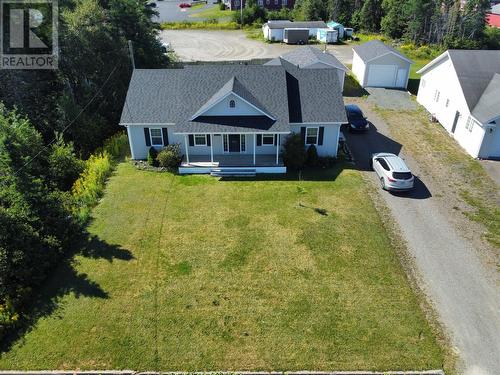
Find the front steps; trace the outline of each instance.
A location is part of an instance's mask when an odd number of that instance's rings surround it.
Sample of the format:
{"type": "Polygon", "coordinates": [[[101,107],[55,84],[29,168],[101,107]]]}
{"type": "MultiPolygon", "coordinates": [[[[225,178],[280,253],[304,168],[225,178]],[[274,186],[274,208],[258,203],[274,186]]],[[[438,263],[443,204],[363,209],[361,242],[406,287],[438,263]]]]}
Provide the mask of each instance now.
{"type": "Polygon", "coordinates": [[[210,175],[216,177],[255,177],[256,175],[256,169],[248,168],[231,169],[227,168],[216,168],[211,170],[210,175]]]}

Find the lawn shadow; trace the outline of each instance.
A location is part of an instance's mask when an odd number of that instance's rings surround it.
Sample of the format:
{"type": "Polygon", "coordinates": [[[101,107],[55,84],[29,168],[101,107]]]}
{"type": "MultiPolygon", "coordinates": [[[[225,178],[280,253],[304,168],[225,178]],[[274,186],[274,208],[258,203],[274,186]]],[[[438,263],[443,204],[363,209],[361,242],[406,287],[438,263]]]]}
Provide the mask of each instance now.
{"type": "Polygon", "coordinates": [[[361,97],[368,96],[369,92],[362,87],[354,77],[350,74],[346,74],[345,76],[344,83],[343,95],[346,97],[361,97]]]}
{"type": "Polygon", "coordinates": [[[36,324],[39,319],[53,314],[59,307],[63,297],[72,293],[77,298],[83,297],[105,299],[109,298],[108,293],[97,283],[89,278],[87,274],[78,272],[75,267],[76,263],[75,256],[80,255],[94,259],[104,259],[110,262],[116,259],[129,261],[134,258],[131,252],[116,245],[109,244],[95,236],[85,233],[80,239],[76,240],[77,245],[59,262],[50,275],[44,282],[38,293],[34,295],[22,315],[15,329],[6,333],[0,344],[0,354],[9,351],[16,342],[24,337],[36,324]]]}
{"type": "Polygon", "coordinates": [[[411,94],[416,96],[418,93],[418,91],[420,83],[420,79],[418,78],[410,78],[408,81],[407,89],[411,94]]]}

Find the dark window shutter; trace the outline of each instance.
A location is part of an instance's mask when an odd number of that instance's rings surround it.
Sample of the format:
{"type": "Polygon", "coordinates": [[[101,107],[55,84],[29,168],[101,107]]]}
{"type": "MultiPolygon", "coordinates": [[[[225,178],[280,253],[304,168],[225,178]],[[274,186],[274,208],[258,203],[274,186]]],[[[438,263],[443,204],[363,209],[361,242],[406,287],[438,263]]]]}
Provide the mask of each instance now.
{"type": "Polygon", "coordinates": [[[189,146],[194,146],[194,135],[190,134],[189,135],[189,146]]]}
{"type": "Polygon", "coordinates": [[[306,127],[301,127],[301,137],[302,139],[304,144],[305,144],[306,138],[306,127]]]}
{"type": "Polygon", "coordinates": [[[151,142],[149,128],[144,128],[144,133],[146,146],[150,147],[151,146],[151,142]]]}
{"type": "Polygon", "coordinates": [[[257,134],[257,146],[261,146],[262,144],[262,136],[261,134],[257,134]]]}
{"type": "Polygon", "coordinates": [[[323,145],[324,128],[325,127],[319,127],[318,141],[318,145],[323,145]]]}
{"type": "Polygon", "coordinates": [[[207,139],[207,146],[211,146],[211,135],[209,134],[206,135],[207,139]]]}
{"type": "Polygon", "coordinates": [[[168,129],[166,128],[162,128],[163,144],[165,146],[167,146],[169,144],[168,135],[168,129]]]}
{"type": "Polygon", "coordinates": [[[274,145],[277,146],[278,135],[276,133],[274,136],[274,145]]]}

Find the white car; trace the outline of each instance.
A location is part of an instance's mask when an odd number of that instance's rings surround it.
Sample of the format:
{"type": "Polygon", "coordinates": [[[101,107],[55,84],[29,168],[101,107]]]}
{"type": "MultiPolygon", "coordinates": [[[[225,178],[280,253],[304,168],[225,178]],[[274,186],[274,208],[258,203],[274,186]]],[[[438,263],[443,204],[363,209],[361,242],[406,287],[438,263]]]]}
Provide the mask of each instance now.
{"type": "Polygon", "coordinates": [[[372,155],[371,161],[371,165],[373,169],[377,174],[379,178],[381,186],[384,190],[395,191],[404,191],[413,189],[414,185],[414,177],[410,170],[402,159],[395,154],[387,153],[376,153],[372,155]]]}

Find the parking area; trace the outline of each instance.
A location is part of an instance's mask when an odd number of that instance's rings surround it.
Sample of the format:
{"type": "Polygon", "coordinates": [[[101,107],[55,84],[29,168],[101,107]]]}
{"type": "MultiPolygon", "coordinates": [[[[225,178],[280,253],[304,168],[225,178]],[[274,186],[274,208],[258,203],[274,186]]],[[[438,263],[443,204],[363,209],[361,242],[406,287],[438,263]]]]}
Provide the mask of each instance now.
{"type": "MultiPolygon", "coordinates": [[[[161,32],[161,39],[171,44],[175,52],[181,61],[215,61],[238,60],[264,59],[277,57],[298,47],[297,46],[278,43],[267,43],[257,40],[249,39],[243,31],[237,30],[228,31],[218,30],[213,31],[205,30],[165,30],[161,32]]],[[[336,45],[334,46],[328,46],[328,51],[334,55],[343,63],[347,65],[352,64],[352,47],[348,45],[336,45]]],[[[324,48],[322,45],[317,48],[324,48]]]]}
{"type": "Polygon", "coordinates": [[[156,22],[172,22],[195,21],[201,21],[205,19],[201,17],[190,17],[190,15],[194,15],[200,12],[217,6],[217,4],[210,0],[207,1],[206,5],[203,6],[196,9],[184,8],[180,8],[178,4],[185,3],[192,3],[192,0],[165,0],[161,1],[156,1],[156,10],[158,13],[158,17],[154,17],[156,22]]]}

